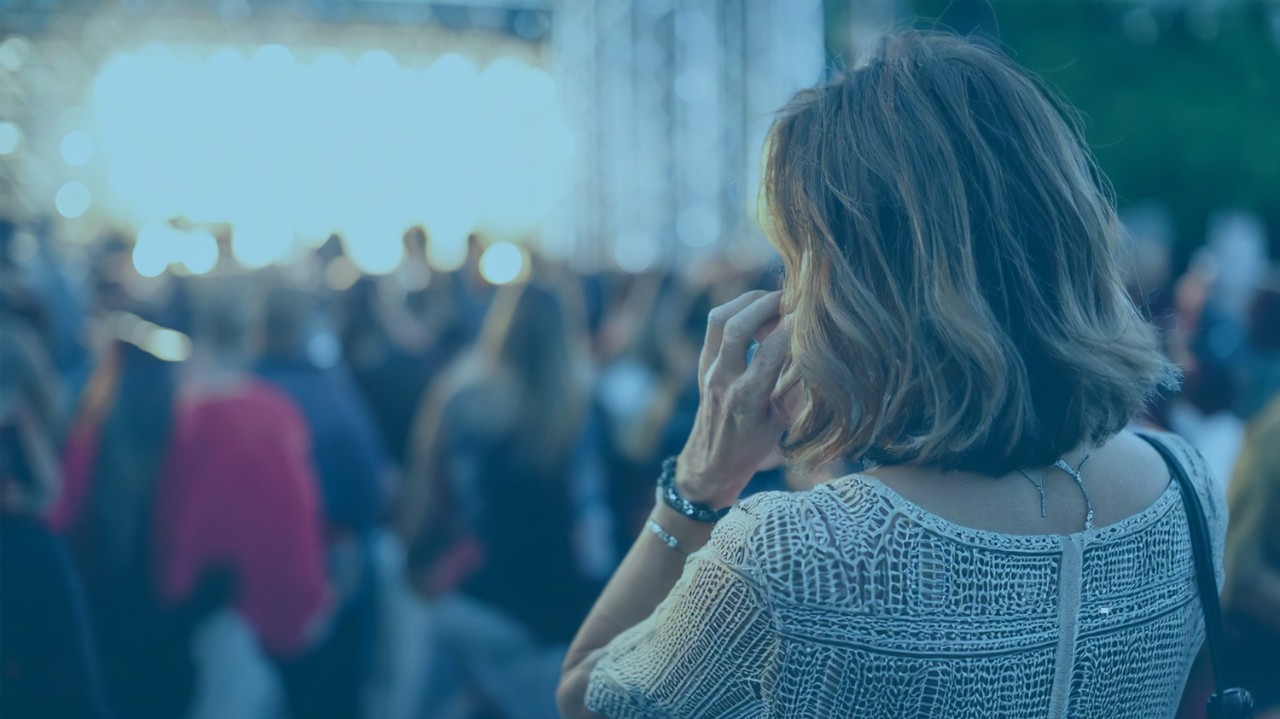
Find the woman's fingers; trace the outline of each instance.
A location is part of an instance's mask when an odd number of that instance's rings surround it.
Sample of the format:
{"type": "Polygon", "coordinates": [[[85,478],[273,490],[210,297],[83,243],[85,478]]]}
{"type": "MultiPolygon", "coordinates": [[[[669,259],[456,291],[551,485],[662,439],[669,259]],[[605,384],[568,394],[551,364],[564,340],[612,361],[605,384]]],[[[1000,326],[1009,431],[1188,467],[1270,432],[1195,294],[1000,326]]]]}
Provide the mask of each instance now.
{"type": "Polygon", "coordinates": [[[766,398],[772,395],[790,352],[791,327],[789,322],[785,317],[770,334],[761,342],[753,360],[740,381],[741,391],[756,398],[766,398]]]}
{"type": "Polygon", "coordinates": [[[701,387],[705,382],[708,372],[715,361],[720,351],[722,341],[728,322],[745,308],[768,293],[761,290],[746,293],[712,310],[708,317],[706,336],[703,348],[699,361],[699,382],[701,387]]]}
{"type": "Polygon", "coordinates": [[[770,292],[759,296],[743,309],[735,314],[725,323],[719,350],[714,363],[716,371],[724,373],[731,383],[747,369],[746,354],[748,345],[763,327],[779,316],[781,309],[781,292],[770,292]]]}

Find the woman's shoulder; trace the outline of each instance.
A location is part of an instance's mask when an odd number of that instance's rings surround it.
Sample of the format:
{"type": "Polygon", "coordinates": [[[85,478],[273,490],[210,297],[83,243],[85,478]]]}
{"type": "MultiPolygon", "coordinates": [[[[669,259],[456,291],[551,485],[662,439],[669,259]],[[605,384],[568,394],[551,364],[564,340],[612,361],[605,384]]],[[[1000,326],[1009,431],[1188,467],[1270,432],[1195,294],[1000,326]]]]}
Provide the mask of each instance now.
{"type": "Polygon", "coordinates": [[[718,558],[746,576],[764,584],[773,584],[818,561],[824,552],[835,550],[848,542],[842,518],[864,504],[852,500],[852,495],[868,491],[863,483],[840,480],[803,491],[772,491],[757,493],[743,500],[719,522],[708,545],[718,558]]]}
{"type": "Polygon", "coordinates": [[[1154,440],[1167,449],[1172,459],[1186,474],[1197,494],[1211,528],[1219,540],[1224,535],[1227,522],[1227,505],[1224,486],[1215,480],[1207,460],[1191,441],[1175,433],[1153,428],[1136,428],[1133,433],[1149,441],[1154,440]]]}
{"type": "Polygon", "coordinates": [[[1209,472],[1207,460],[1190,440],[1176,433],[1152,427],[1138,427],[1129,431],[1147,441],[1153,440],[1169,449],[1174,458],[1193,481],[1202,480],[1207,482],[1209,472]]]}

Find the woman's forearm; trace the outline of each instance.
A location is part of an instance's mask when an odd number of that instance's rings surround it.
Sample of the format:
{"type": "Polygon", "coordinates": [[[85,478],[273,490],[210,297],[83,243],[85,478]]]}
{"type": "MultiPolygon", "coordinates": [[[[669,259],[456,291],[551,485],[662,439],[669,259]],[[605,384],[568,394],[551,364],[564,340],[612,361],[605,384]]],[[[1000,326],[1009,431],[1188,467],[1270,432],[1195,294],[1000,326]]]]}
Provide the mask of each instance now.
{"type": "MultiPolygon", "coordinates": [[[[689,438],[677,464],[674,480],[680,497],[703,506],[722,507],[735,503],[749,479],[775,448],[787,420],[776,411],[772,396],[789,350],[789,327],[778,321],[781,310],[781,293],[749,292],[712,311],[698,369],[700,400],[689,438]],[[771,324],[776,328],[768,332],[748,367],[747,345],[771,324]]],[[[691,520],[659,501],[649,517],[666,533],[676,537],[681,552],[673,550],[647,528],[636,541],[589,614],[568,652],[556,701],[565,719],[596,716],[584,704],[590,675],[606,647],[616,636],[647,618],[669,594],[684,570],[684,556],[704,546],[711,536],[712,525],[691,520]]]]}
{"type": "Polygon", "coordinates": [[[557,698],[562,715],[567,718],[597,716],[585,707],[587,681],[605,646],[621,633],[648,617],[672,589],[684,569],[685,553],[701,548],[710,536],[712,525],[692,521],[659,502],[649,517],[665,531],[678,539],[681,552],[671,549],[647,528],[643,530],[600,596],[579,631],[568,652],[557,698]]]}

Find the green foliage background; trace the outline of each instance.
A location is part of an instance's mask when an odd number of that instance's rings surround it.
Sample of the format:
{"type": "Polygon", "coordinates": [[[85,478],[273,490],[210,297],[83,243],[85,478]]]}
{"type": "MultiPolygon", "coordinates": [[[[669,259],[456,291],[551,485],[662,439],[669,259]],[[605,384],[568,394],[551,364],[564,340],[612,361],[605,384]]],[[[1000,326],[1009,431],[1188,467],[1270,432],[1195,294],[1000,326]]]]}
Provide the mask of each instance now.
{"type": "MultiPolygon", "coordinates": [[[[1177,244],[1181,260],[1203,242],[1207,221],[1214,210],[1231,206],[1255,212],[1266,222],[1273,258],[1280,257],[1280,4],[1273,0],[1165,0],[1153,3],[1128,0],[915,0],[903,4],[916,25],[939,21],[964,33],[976,29],[998,37],[1017,62],[1042,76],[1087,115],[1087,139],[1114,185],[1119,206],[1149,199],[1160,200],[1172,210],[1178,227],[1177,244]],[[1143,14],[1148,33],[1133,32],[1136,13],[1143,14]],[[1152,38],[1150,18],[1158,30],[1152,38]]],[[[859,9],[858,0],[827,0],[828,27],[843,27],[859,9]]],[[[832,58],[851,56],[844,32],[827,33],[832,58]]]]}

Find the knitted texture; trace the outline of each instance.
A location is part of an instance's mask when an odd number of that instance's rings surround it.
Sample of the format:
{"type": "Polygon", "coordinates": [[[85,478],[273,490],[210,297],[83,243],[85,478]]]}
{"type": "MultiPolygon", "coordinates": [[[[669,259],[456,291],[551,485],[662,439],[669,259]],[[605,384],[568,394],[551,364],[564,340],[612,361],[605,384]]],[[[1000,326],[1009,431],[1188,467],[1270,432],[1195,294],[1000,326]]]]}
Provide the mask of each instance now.
{"type": "MultiPolygon", "coordinates": [[[[853,474],[803,493],[765,493],[746,500],[717,526],[708,545],[691,556],[677,585],[649,618],[615,638],[593,671],[587,697],[589,707],[610,717],[815,717],[992,719],[1041,717],[1165,719],[1175,712],[1189,669],[1204,637],[1186,517],[1176,481],[1148,508],[1118,523],[1069,535],[1011,535],[965,528],[918,508],[873,478],[853,474]]],[[[1224,500],[1212,491],[1203,460],[1180,438],[1164,436],[1199,489],[1213,534],[1218,573],[1226,518],[1224,500]]]]}

